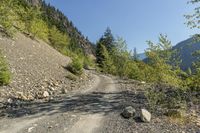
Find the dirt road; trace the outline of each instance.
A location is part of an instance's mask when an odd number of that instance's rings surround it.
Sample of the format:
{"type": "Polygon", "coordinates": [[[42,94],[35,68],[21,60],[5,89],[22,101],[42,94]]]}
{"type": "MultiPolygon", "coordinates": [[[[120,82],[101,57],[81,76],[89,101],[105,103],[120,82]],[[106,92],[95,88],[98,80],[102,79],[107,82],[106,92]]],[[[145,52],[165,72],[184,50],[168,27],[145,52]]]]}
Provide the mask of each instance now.
{"type": "Polygon", "coordinates": [[[0,133],[25,133],[29,132],[36,133],[53,132],[66,133],[92,133],[99,129],[104,121],[104,119],[108,113],[114,109],[116,103],[112,93],[117,92],[114,81],[110,78],[106,76],[95,76],[95,83],[91,89],[86,90],[79,92],[72,92],[64,96],[58,97],[51,101],[46,103],[32,103],[24,105],[22,110],[22,108],[10,111],[13,113],[14,117],[10,119],[5,119],[0,121],[0,133]],[[23,112],[28,112],[27,116],[23,116],[23,112]]]}

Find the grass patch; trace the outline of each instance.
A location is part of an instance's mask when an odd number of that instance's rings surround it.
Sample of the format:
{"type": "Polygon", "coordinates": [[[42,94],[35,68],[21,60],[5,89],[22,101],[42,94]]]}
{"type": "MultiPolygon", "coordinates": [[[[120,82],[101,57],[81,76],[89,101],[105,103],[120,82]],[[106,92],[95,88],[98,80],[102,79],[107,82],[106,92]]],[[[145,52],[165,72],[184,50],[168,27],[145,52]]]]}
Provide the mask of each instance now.
{"type": "Polygon", "coordinates": [[[11,77],[10,70],[9,72],[8,66],[4,58],[1,53],[0,51],[0,85],[8,85],[10,82],[11,77]]]}

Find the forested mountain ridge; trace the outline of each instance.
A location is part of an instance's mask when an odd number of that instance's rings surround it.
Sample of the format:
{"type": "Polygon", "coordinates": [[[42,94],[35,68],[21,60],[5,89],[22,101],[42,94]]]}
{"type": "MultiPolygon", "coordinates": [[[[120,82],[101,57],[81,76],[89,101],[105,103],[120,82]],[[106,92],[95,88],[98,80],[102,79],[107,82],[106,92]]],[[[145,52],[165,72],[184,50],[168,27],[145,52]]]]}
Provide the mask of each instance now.
{"type": "Polygon", "coordinates": [[[188,39],[183,41],[174,46],[173,49],[174,49],[178,50],[180,57],[181,61],[182,61],[180,65],[181,69],[183,70],[187,70],[188,68],[192,68],[192,63],[196,61],[197,61],[197,57],[193,56],[194,52],[198,50],[200,50],[200,44],[199,46],[200,42],[196,40],[194,39],[196,38],[190,38],[188,39]]]}
{"type": "MultiPolygon", "coordinates": [[[[179,57],[181,61],[180,64],[180,68],[185,71],[187,71],[189,69],[193,69],[193,62],[196,62],[198,59],[199,58],[193,55],[195,52],[196,51],[200,50],[200,44],[199,46],[200,42],[198,41],[194,37],[190,37],[192,38],[189,38],[176,44],[176,45],[171,48],[174,50],[176,50],[179,57]]],[[[146,57],[145,53],[140,53],[142,54],[138,54],[139,59],[144,61],[145,63],[147,60],[147,55],[146,57]]]]}
{"type": "Polygon", "coordinates": [[[62,32],[68,34],[71,39],[71,47],[72,49],[76,49],[76,47],[80,47],[84,52],[87,55],[94,55],[95,53],[93,45],[88,39],[88,38],[83,35],[73,24],[62,12],[49,4],[48,5],[45,1],[39,0],[26,0],[27,2],[33,6],[38,6],[42,12],[43,19],[51,26],[54,25],[62,32]]]}

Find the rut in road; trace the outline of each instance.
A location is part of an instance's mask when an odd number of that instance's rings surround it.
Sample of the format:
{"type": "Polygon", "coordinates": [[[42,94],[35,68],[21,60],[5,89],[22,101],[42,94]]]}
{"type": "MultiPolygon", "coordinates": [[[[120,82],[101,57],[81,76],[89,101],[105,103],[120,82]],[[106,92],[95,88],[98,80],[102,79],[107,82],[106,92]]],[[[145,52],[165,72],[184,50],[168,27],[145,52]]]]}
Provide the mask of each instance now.
{"type": "MultiPolygon", "coordinates": [[[[100,113],[92,114],[87,114],[81,115],[80,120],[74,124],[72,128],[67,132],[72,133],[91,133],[96,132],[94,131],[99,129],[97,128],[100,128],[103,122],[105,115],[105,113],[103,112],[98,112],[100,113]]],[[[96,91],[101,92],[107,93],[116,92],[116,88],[114,83],[112,79],[105,76],[101,77],[102,80],[101,81],[97,86],[96,91]]],[[[109,101],[112,96],[108,94],[103,97],[104,100],[109,102],[109,101]]],[[[100,107],[104,105],[100,105],[99,108],[102,108],[100,107]]],[[[97,103],[98,105],[98,102],[97,103]]]]}

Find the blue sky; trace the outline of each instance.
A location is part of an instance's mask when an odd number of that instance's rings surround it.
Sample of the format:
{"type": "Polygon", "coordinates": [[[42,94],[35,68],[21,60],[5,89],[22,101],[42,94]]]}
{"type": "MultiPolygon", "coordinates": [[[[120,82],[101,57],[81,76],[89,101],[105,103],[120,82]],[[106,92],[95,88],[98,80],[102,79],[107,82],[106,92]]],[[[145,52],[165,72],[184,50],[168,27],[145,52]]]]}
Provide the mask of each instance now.
{"type": "Polygon", "coordinates": [[[126,41],[130,50],[136,47],[139,53],[144,51],[147,47],[146,40],[158,41],[158,36],[160,33],[167,34],[169,39],[172,41],[173,45],[190,37],[192,34],[197,33],[197,30],[191,30],[184,24],[185,20],[183,16],[184,14],[191,13],[194,7],[187,4],[187,0],[46,0],[46,2],[51,4],[63,12],[74,24],[79,30],[93,42],[96,42],[102,35],[107,27],[110,27],[114,35],[117,36],[123,37],[126,41]]]}

